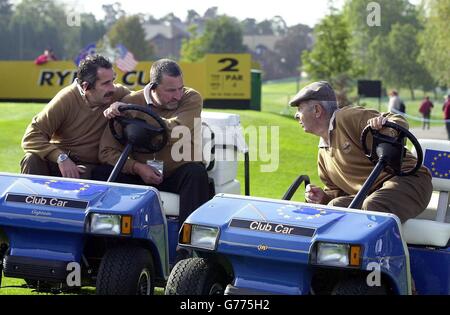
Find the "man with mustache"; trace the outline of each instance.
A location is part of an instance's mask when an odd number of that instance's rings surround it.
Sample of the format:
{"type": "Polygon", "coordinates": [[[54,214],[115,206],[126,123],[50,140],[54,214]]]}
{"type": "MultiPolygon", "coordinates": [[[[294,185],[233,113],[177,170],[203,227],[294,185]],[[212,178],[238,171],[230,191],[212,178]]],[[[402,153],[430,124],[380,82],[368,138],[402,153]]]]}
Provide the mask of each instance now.
{"type": "MultiPolygon", "coordinates": [[[[114,84],[115,76],[111,62],[101,55],[89,56],[79,64],[77,78],[73,84],[64,88],[45,106],[43,110],[34,117],[26,130],[21,144],[25,154],[20,164],[22,173],[51,176],[59,176],[71,178],[82,178],[87,179],[91,178],[91,171],[99,164],[98,155],[99,142],[108,120],[103,114],[104,110],[130,93],[126,87],[114,84]]],[[[121,113],[113,111],[110,116],[121,113]]]]}

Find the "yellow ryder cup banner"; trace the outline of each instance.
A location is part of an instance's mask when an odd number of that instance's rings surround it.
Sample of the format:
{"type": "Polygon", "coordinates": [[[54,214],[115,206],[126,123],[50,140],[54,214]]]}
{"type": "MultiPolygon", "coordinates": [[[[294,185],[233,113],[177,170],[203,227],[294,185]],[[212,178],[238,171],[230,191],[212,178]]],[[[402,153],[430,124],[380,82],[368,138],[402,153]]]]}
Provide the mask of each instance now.
{"type": "MultiPolygon", "coordinates": [[[[219,100],[250,99],[251,61],[250,55],[242,54],[217,54],[207,55],[203,61],[198,63],[179,63],[183,71],[184,82],[186,86],[191,87],[199,91],[205,100],[210,99],[219,100]]],[[[0,100],[50,100],[64,87],[71,84],[76,77],[76,67],[72,61],[60,61],[50,62],[43,65],[35,65],[33,61],[0,61],[0,100]]],[[[116,82],[124,85],[133,90],[139,90],[149,83],[149,72],[152,62],[140,62],[134,71],[124,73],[115,67],[117,75],[116,82]]]]}
{"type": "MultiPolygon", "coordinates": [[[[52,62],[42,65],[35,65],[33,61],[16,61],[10,62],[2,61],[0,64],[0,99],[15,100],[46,100],[51,99],[64,87],[71,84],[75,80],[77,71],[76,67],[73,62],[67,61],[60,61],[52,62]]],[[[134,71],[124,73],[115,67],[114,68],[117,75],[115,82],[122,84],[132,90],[139,90],[149,83],[149,72],[152,62],[140,62],[134,71]]],[[[181,64],[184,74],[186,86],[191,86],[197,89],[200,93],[204,92],[205,69],[203,64],[181,64]]]]}

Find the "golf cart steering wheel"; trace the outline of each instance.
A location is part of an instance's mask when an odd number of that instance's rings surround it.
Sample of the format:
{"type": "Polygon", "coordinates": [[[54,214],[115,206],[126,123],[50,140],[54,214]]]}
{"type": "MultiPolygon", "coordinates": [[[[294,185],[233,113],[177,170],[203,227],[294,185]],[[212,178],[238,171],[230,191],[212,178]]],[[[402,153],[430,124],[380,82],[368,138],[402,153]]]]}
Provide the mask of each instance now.
{"type": "Polygon", "coordinates": [[[398,137],[393,137],[387,136],[382,134],[378,131],[371,128],[370,125],[366,126],[361,135],[361,142],[365,155],[376,165],[381,158],[384,159],[390,167],[391,172],[398,176],[407,176],[415,174],[421,166],[423,162],[423,151],[416,137],[407,129],[395,123],[387,121],[382,127],[386,127],[391,128],[398,132],[398,137]],[[405,172],[401,171],[401,164],[406,153],[405,144],[405,137],[411,141],[417,152],[417,158],[416,165],[410,170],[405,172]],[[373,140],[372,149],[370,153],[366,144],[366,139],[369,132],[372,134],[373,140]]]}
{"type": "Polygon", "coordinates": [[[119,106],[118,109],[121,113],[132,110],[142,112],[157,122],[158,127],[153,126],[143,119],[135,118],[130,118],[118,116],[109,120],[109,127],[114,138],[123,145],[131,144],[133,147],[133,151],[140,153],[154,153],[159,151],[167,144],[168,138],[166,125],[159,115],[150,110],[149,108],[137,105],[130,104],[126,106],[119,106]],[[115,127],[115,122],[118,122],[122,127],[123,132],[120,136],[115,127]]]}

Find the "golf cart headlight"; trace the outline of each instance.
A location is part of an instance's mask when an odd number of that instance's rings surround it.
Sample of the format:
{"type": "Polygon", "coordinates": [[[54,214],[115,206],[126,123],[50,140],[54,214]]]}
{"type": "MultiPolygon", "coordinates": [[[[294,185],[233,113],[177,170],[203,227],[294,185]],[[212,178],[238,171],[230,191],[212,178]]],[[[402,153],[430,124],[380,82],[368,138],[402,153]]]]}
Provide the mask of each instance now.
{"type": "Polygon", "coordinates": [[[333,266],[340,267],[359,267],[361,263],[361,255],[362,251],[360,245],[343,244],[327,243],[318,243],[317,247],[315,263],[319,265],[333,266]]]}
{"type": "Polygon", "coordinates": [[[181,232],[181,236],[180,243],[182,244],[189,245],[193,247],[201,248],[210,250],[214,250],[216,246],[216,243],[219,232],[219,229],[216,227],[211,227],[198,225],[184,224],[181,232]]]}
{"type": "Polygon", "coordinates": [[[91,233],[97,234],[112,235],[121,235],[121,215],[102,214],[98,214],[94,213],[91,216],[89,228],[91,233]]]}
{"type": "Polygon", "coordinates": [[[349,244],[339,244],[323,243],[319,243],[317,247],[317,264],[323,265],[334,266],[349,266],[349,244]]]}

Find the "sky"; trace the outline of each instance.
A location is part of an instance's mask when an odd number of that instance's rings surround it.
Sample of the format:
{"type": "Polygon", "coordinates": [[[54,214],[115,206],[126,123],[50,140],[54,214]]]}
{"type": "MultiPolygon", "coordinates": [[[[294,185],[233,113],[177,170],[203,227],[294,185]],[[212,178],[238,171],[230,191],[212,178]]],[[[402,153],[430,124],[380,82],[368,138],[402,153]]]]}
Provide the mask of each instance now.
{"type": "MultiPolygon", "coordinates": [[[[233,0],[125,0],[54,0],[57,2],[66,4],[68,11],[83,12],[89,12],[95,14],[98,19],[102,19],[105,15],[101,5],[119,2],[124,10],[129,14],[143,13],[152,15],[156,18],[161,18],[169,13],[173,13],[183,20],[186,18],[188,10],[194,10],[202,16],[208,8],[216,6],[219,14],[224,14],[238,18],[240,20],[247,18],[253,18],[260,22],[278,15],[284,19],[288,26],[292,26],[300,23],[313,27],[328,13],[328,8],[329,2],[333,2],[335,8],[340,9],[344,6],[345,0],[233,0]]],[[[422,0],[408,0],[414,4],[419,4],[422,0]]],[[[16,5],[22,0],[9,0],[16,5]]]]}
{"type": "MultiPolygon", "coordinates": [[[[344,6],[345,0],[239,0],[162,0],[164,1],[151,0],[55,0],[66,4],[69,9],[84,12],[93,12],[99,19],[104,17],[104,12],[101,5],[117,2],[121,3],[122,8],[129,14],[142,13],[151,14],[156,18],[160,18],[171,12],[183,20],[186,18],[188,10],[193,9],[202,16],[206,10],[211,7],[218,6],[218,14],[226,14],[242,20],[246,18],[253,18],[260,22],[278,15],[284,19],[288,26],[292,26],[300,23],[308,25],[312,27],[318,23],[328,12],[329,2],[333,2],[335,8],[340,9],[344,6]]],[[[419,4],[421,0],[409,0],[414,4],[419,4]]]]}
{"type": "MultiPolygon", "coordinates": [[[[312,27],[328,12],[328,4],[329,0],[168,0],[164,1],[148,0],[128,0],[124,1],[110,0],[58,0],[56,1],[66,3],[69,9],[75,9],[84,12],[93,12],[99,19],[104,16],[102,8],[102,4],[110,4],[116,2],[120,2],[124,10],[129,14],[138,13],[152,14],[156,18],[160,18],[171,12],[183,20],[186,18],[187,10],[193,9],[202,16],[206,10],[211,7],[218,6],[218,14],[226,14],[242,20],[246,18],[253,18],[260,22],[278,15],[282,16],[289,27],[300,23],[308,25],[312,27]]],[[[335,8],[341,8],[345,0],[334,0],[335,8]]]]}

